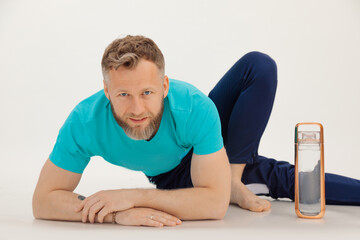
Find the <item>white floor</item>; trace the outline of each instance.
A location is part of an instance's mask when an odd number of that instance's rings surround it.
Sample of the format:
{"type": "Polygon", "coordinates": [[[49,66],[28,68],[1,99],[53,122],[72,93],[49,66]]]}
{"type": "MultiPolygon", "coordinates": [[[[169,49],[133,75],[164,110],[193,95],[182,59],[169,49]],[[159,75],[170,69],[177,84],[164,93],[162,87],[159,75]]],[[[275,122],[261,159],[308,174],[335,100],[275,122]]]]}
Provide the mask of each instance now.
{"type": "Polygon", "coordinates": [[[2,198],[2,203],[8,203],[7,206],[1,205],[0,226],[0,240],[17,239],[49,239],[54,240],[59,239],[63,240],[72,239],[174,239],[260,239],[268,238],[273,239],[312,239],[316,238],[325,239],[360,239],[360,207],[346,206],[327,206],[324,219],[314,220],[301,219],[296,216],[294,210],[294,203],[286,200],[272,200],[272,208],[270,212],[258,213],[250,212],[231,205],[224,219],[220,221],[184,221],[181,226],[160,228],[140,227],[131,227],[108,224],[86,224],[74,222],[62,222],[56,221],[34,220],[31,211],[31,194],[24,195],[9,194],[5,192],[2,198]]]}

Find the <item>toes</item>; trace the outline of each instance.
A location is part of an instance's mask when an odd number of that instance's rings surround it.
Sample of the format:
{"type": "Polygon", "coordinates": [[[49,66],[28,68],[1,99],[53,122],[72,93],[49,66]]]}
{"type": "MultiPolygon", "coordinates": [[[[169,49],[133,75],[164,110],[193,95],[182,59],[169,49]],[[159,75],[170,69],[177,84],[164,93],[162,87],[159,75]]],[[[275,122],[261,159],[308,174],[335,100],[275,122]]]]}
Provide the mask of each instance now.
{"type": "Polygon", "coordinates": [[[256,201],[252,203],[253,204],[248,205],[247,209],[254,212],[259,212],[263,211],[263,207],[261,203],[256,201]]]}
{"type": "Polygon", "coordinates": [[[250,207],[249,205],[249,210],[251,211],[258,212],[262,212],[270,210],[271,206],[271,203],[269,201],[265,200],[259,200],[255,201],[250,207]]]}
{"type": "Polygon", "coordinates": [[[262,203],[262,211],[266,211],[270,210],[271,206],[271,203],[269,201],[265,200],[263,200],[262,203]]]}
{"type": "Polygon", "coordinates": [[[262,206],[255,206],[249,209],[250,210],[254,212],[262,212],[263,211],[262,206]]]}

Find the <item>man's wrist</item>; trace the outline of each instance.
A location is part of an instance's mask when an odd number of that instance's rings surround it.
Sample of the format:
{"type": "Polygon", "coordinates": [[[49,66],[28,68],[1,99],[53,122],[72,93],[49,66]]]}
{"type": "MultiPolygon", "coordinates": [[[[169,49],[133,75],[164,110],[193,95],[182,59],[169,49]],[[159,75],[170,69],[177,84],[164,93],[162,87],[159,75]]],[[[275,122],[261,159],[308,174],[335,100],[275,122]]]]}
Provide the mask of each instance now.
{"type": "Polygon", "coordinates": [[[146,203],[146,195],[148,191],[147,189],[131,189],[132,191],[133,207],[146,207],[144,203],[145,201],[146,203]]]}

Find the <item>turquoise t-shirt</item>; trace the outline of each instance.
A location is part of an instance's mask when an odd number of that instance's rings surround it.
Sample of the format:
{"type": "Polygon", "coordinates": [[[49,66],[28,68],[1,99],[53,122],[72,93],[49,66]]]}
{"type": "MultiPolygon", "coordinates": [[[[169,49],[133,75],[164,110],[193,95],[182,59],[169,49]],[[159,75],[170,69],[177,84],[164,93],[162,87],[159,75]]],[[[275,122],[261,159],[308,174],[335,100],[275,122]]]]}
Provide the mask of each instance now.
{"type": "Polygon", "coordinates": [[[171,170],[177,166],[193,146],[195,154],[201,155],[214,153],[223,147],[223,143],[220,120],[217,109],[213,101],[191,84],[179,80],[169,79],[169,91],[167,96],[164,100],[164,111],[158,132],[150,141],[144,140],[134,140],[128,137],[123,130],[117,123],[112,113],[109,101],[102,90],[79,103],[70,114],[60,130],[54,147],[49,157],[54,164],[63,169],[77,173],[83,173],[92,156],[100,156],[110,163],[130,169],[142,172],[149,176],[154,176],[171,170]]]}

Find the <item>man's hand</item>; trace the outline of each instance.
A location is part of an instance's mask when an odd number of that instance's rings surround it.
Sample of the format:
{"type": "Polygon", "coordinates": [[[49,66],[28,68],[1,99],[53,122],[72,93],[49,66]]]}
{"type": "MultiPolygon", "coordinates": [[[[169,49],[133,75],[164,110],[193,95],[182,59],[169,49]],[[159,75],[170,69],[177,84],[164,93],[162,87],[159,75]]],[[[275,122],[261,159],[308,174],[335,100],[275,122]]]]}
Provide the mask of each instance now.
{"type": "Polygon", "coordinates": [[[121,225],[136,226],[147,226],[156,227],[171,226],[175,226],[181,224],[181,220],[171,215],[161,211],[149,208],[132,208],[127,210],[123,211],[117,213],[115,218],[116,222],[121,225]]]}
{"type": "Polygon", "coordinates": [[[90,223],[94,223],[96,214],[98,214],[98,221],[103,224],[104,217],[110,213],[117,211],[123,211],[134,207],[134,196],[133,193],[136,192],[130,189],[119,189],[117,190],[106,190],[100,191],[88,197],[76,208],[75,207],[75,212],[80,212],[82,209],[82,222],[87,222],[88,218],[90,223]]]}

